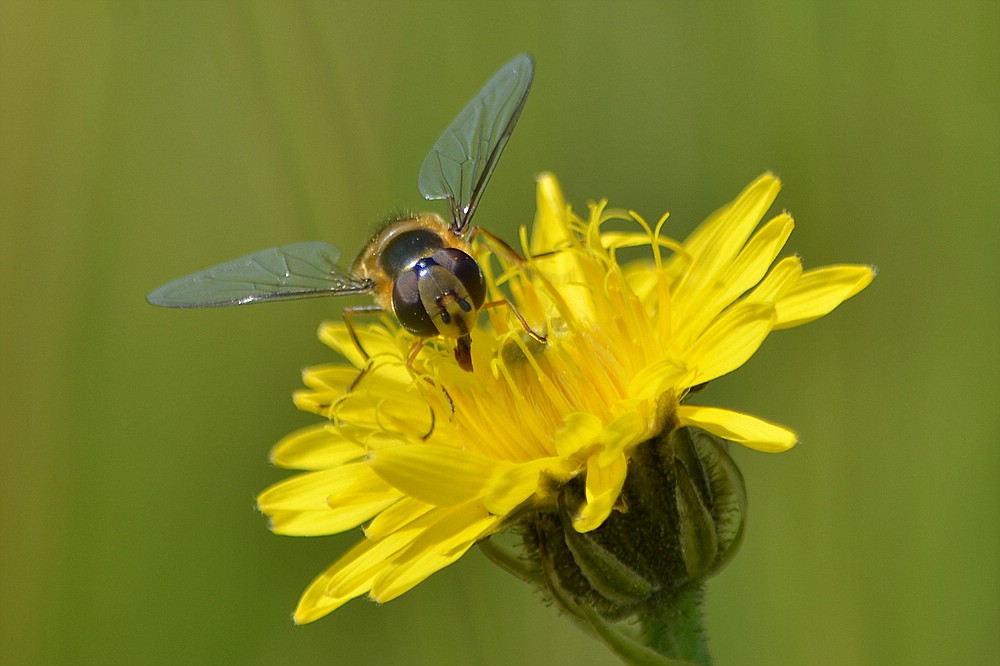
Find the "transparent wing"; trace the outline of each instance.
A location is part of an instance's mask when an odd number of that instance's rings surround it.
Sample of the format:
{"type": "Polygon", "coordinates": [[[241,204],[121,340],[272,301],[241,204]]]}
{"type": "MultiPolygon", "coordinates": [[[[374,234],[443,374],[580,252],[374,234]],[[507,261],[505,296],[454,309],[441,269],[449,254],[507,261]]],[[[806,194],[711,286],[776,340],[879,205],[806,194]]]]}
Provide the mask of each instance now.
{"type": "Polygon", "coordinates": [[[306,242],[268,249],[222,264],[168,283],[148,295],[146,300],[153,305],[168,307],[206,307],[229,306],[276,300],[285,300],[319,296],[364,293],[372,289],[370,281],[357,279],[336,265],[340,254],[336,248],[324,242],[306,242]]]}
{"type": "Polygon", "coordinates": [[[427,199],[448,199],[451,208],[454,232],[463,233],[470,223],[479,201],[524,106],[533,79],[533,60],[529,55],[521,54],[502,67],[456,117],[437,141],[423,163],[418,176],[419,191],[427,199]]]}

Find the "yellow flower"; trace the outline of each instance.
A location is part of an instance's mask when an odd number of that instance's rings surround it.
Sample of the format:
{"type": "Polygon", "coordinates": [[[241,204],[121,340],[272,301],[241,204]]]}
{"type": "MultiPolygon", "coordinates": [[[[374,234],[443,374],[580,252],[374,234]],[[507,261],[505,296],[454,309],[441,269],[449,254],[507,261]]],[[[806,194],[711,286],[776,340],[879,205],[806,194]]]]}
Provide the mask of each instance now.
{"type": "Polygon", "coordinates": [[[868,285],[874,276],[869,266],[842,265],[804,271],[798,256],[774,262],[794,226],[791,216],[782,212],[755,230],[781,188],[778,179],[766,173],[704,223],[682,244],[662,235],[665,216],[653,228],[635,213],[607,209],[605,201],[591,206],[586,220],[569,209],[553,175],[539,177],[537,218],[529,240],[522,229],[525,261],[479,246],[492,300],[507,299],[547,341],[534,340],[508,307],[490,307],[472,336],[473,373],[459,369],[445,339],[428,340],[411,366],[406,360],[413,338],[388,318],[356,330],[371,359],[369,369],[358,379],[365,362],[341,322],[324,323],[319,337],[349,361],[311,368],[303,374],[307,389],[295,394],[296,405],[330,420],[289,435],[272,450],[275,465],[308,471],[276,484],[262,493],[258,503],[279,535],[318,535],[342,532],[364,524],[364,539],[312,582],[295,611],[296,623],[312,622],[361,594],[381,602],[395,598],[462,556],[473,544],[515,523],[522,512],[552,506],[561,486],[575,477],[584,480],[585,499],[572,517],[577,532],[594,531],[616,509],[632,451],[643,441],[688,424],[762,452],[782,452],[797,443],[795,434],[783,426],[728,409],[690,404],[689,391],[742,366],[773,330],[795,326],[823,316],[868,285]],[[644,248],[648,258],[620,266],[616,255],[621,248],[644,248]],[[602,227],[610,219],[631,221],[635,231],[609,231],[602,227]]]}

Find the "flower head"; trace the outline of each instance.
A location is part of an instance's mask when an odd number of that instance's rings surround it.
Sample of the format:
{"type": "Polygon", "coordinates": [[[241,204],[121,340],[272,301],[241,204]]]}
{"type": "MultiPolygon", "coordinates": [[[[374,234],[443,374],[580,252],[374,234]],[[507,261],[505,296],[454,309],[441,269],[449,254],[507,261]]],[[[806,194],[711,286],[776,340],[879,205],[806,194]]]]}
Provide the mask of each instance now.
{"type": "Polygon", "coordinates": [[[555,506],[560,488],[570,482],[583,485],[582,500],[572,509],[572,527],[581,534],[597,529],[620,505],[631,457],[639,443],[689,425],[760,451],[781,452],[795,445],[796,435],[783,426],[729,409],[696,405],[687,400],[692,390],[745,364],[771,331],[803,324],[824,315],[868,285],[874,275],[871,267],[844,265],[804,271],[798,256],[775,261],[794,225],[785,212],[758,226],[781,186],[775,177],[766,173],[708,219],[682,244],[663,235],[665,216],[652,226],[635,213],[608,209],[605,202],[591,205],[586,220],[571,212],[551,174],[539,177],[537,217],[530,236],[522,229],[523,260],[504,249],[478,245],[492,300],[510,304],[489,309],[472,335],[473,373],[460,369],[443,339],[430,339],[411,364],[406,361],[413,337],[387,318],[355,330],[370,359],[367,364],[342,322],[324,323],[319,336],[348,362],[309,368],[303,376],[307,389],[295,394],[296,405],[329,420],[285,437],[272,452],[274,464],[306,471],[264,490],[258,501],[276,533],[294,535],[334,534],[365,524],[363,539],[311,583],[295,611],[296,622],[311,622],[363,593],[380,602],[393,599],[462,556],[472,545],[513,524],[527,512],[555,506]],[[622,248],[643,248],[648,257],[622,266],[617,259],[622,248]],[[613,219],[630,221],[635,231],[610,231],[603,225],[613,219]],[[546,336],[543,343],[526,333],[526,326],[546,336]]]}

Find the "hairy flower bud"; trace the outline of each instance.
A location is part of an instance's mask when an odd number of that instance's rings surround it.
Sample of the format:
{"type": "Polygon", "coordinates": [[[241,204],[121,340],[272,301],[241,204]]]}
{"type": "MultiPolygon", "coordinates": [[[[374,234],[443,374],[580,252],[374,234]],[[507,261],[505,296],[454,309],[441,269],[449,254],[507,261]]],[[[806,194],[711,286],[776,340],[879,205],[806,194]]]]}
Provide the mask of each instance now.
{"type": "Polygon", "coordinates": [[[562,488],[557,511],[536,511],[520,523],[528,559],[540,572],[548,593],[571,611],[576,607],[592,608],[608,619],[623,619],[678,593],[682,588],[699,583],[720,570],[733,557],[742,536],[747,500],[742,475],[728,454],[728,441],[691,426],[642,442],[633,453],[617,510],[597,529],[581,534],[572,527],[575,510],[583,501],[584,486],[575,479],[562,488]]]}

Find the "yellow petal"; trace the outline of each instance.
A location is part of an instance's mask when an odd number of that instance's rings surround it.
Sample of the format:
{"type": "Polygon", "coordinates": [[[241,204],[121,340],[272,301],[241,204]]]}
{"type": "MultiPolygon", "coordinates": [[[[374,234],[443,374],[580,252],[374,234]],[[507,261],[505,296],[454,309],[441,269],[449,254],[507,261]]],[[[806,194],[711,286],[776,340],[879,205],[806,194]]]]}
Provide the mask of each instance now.
{"type": "Polygon", "coordinates": [[[794,327],[816,319],[825,315],[869,285],[874,278],[875,272],[872,267],[860,265],[835,265],[807,271],[801,277],[791,291],[776,303],[777,318],[775,329],[794,327]]]}
{"type": "Polygon", "coordinates": [[[361,543],[370,545],[365,549],[353,548],[337,562],[337,568],[328,579],[326,594],[333,597],[354,596],[369,591],[377,578],[396,566],[396,559],[411,546],[411,544],[430,528],[440,522],[442,510],[435,509],[402,528],[378,540],[366,539],[361,543]]]}
{"type": "Polygon", "coordinates": [[[298,409],[318,414],[326,418],[331,418],[330,406],[339,400],[342,394],[332,391],[299,390],[293,393],[293,402],[298,409]]]}
{"type": "Polygon", "coordinates": [[[376,498],[398,498],[401,493],[375,474],[360,475],[352,484],[327,496],[327,503],[330,508],[336,509],[358,503],[367,503],[376,498]]]}
{"type": "Polygon", "coordinates": [[[357,368],[340,364],[323,364],[307,368],[302,372],[303,383],[310,388],[317,390],[328,390],[339,393],[345,393],[347,388],[357,380],[359,373],[357,368]]]}
{"type": "MultiPolygon", "coordinates": [[[[355,319],[354,330],[360,343],[369,358],[379,357],[385,360],[398,360],[398,363],[384,362],[379,365],[379,371],[400,384],[408,383],[411,378],[403,358],[404,354],[397,340],[384,325],[378,323],[364,325],[355,319]]],[[[321,325],[318,336],[320,340],[344,356],[350,364],[357,368],[364,368],[367,363],[358,346],[352,338],[345,324],[340,321],[329,321],[321,325]]]]}
{"type": "MultiPolygon", "coordinates": [[[[399,501],[400,493],[374,474],[358,478],[346,488],[333,490],[326,498],[327,505],[326,509],[316,508],[312,497],[309,502],[310,508],[305,510],[278,508],[281,504],[271,501],[267,506],[266,511],[270,518],[270,527],[275,533],[294,536],[335,534],[357,526],[399,501]]],[[[324,492],[331,492],[330,488],[323,488],[324,492]]],[[[285,507],[293,503],[286,502],[285,507]]],[[[302,496],[299,501],[306,500],[302,496]]]]}
{"type": "Polygon", "coordinates": [[[794,220],[786,213],[782,213],[764,224],[753,236],[728,269],[722,279],[722,283],[727,286],[720,294],[719,299],[722,305],[727,305],[761,281],[785,244],[794,227],[794,220]]]}
{"type": "Polygon", "coordinates": [[[651,308],[655,302],[659,275],[653,262],[645,260],[638,260],[629,263],[623,267],[622,273],[625,282],[633,292],[644,304],[647,308],[651,308]]]}
{"type": "Polygon", "coordinates": [[[436,524],[430,526],[418,536],[401,555],[393,559],[393,567],[384,571],[373,583],[370,594],[374,601],[386,602],[408,591],[431,575],[457,560],[477,541],[492,532],[499,523],[500,519],[491,515],[480,506],[470,504],[436,512],[441,514],[436,524]]]}
{"type": "Polygon", "coordinates": [[[678,418],[682,426],[689,425],[698,427],[721,437],[762,452],[783,452],[793,447],[798,442],[795,433],[785,427],[750,415],[721,408],[708,407],[686,404],[678,408],[678,418]]]}
{"type": "Polygon", "coordinates": [[[374,518],[364,530],[366,537],[373,540],[379,540],[409,525],[435,509],[433,505],[408,497],[404,497],[374,518]]]}
{"type": "Polygon", "coordinates": [[[328,508],[327,498],[349,488],[356,483],[372,477],[373,473],[365,462],[347,464],[332,469],[300,474],[276,483],[261,493],[258,498],[258,507],[265,513],[281,510],[320,510],[328,508]]]}
{"type": "Polygon", "coordinates": [[[352,427],[369,429],[379,439],[372,441],[365,437],[364,444],[370,448],[379,448],[393,443],[402,444],[425,438],[434,428],[435,415],[426,400],[421,400],[417,391],[409,388],[392,390],[380,394],[372,392],[367,387],[342,397],[335,411],[338,420],[349,425],[342,430],[349,431],[352,427]]]}
{"type": "Polygon", "coordinates": [[[803,271],[801,261],[797,256],[784,258],[776,264],[768,274],[752,291],[746,298],[744,302],[763,303],[773,303],[777,301],[793,288],[801,276],[803,271]]]}
{"type": "Polygon", "coordinates": [[[781,214],[766,223],[756,232],[739,253],[720,274],[712,278],[712,283],[699,291],[697,307],[685,313],[682,320],[678,322],[676,335],[683,340],[698,335],[727,307],[761,280],[784,245],[794,226],[792,218],[787,214],[781,214]]]}
{"type": "Polygon", "coordinates": [[[530,249],[532,254],[540,254],[549,252],[565,244],[570,235],[565,221],[567,206],[558,182],[554,175],[545,171],[536,177],[536,200],[537,210],[531,238],[530,249]]]}
{"type": "Polygon", "coordinates": [[[720,252],[720,256],[734,256],[734,250],[742,244],[773,202],[781,188],[780,180],[771,173],[765,173],[758,177],[740,193],[734,201],[721,208],[710,216],[692,232],[684,242],[685,247],[693,256],[704,256],[717,243],[720,237],[729,241],[732,246],[729,250],[720,252]]]}
{"type": "Polygon", "coordinates": [[[682,363],[672,358],[664,358],[645,367],[632,378],[628,388],[628,397],[637,400],[644,400],[654,398],[673,388],[677,387],[680,380],[689,374],[689,368],[682,363]]]}
{"type": "Polygon", "coordinates": [[[401,550],[407,547],[419,530],[415,528],[398,532],[378,541],[366,539],[358,543],[313,581],[302,596],[294,615],[295,623],[300,624],[314,621],[334,610],[348,601],[369,591],[375,579],[392,566],[391,558],[401,550]]]}
{"type": "Polygon", "coordinates": [[[556,452],[560,456],[567,457],[588,446],[597,440],[603,429],[600,419],[595,415],[583,412],[572,412],[564,417],[562,426],[556,432],[554,436],[556,452]]]}
{"type": "Polygon", "coordinates": [[[382,496],[363,503],[354,503],[337,509],[329,508],[325,510],[309,511],[272,511],[269,517],[269,527],[276,534],[288,536],[316,536],[337,534],[356,527],[386,509],[397,501],[397,497],[386,497],[382,496]]]}
{"type": "Polygon", "coordinates": [[[364,587],[353,594],[348,593],[337,596],[332,596],[327,593],[330,578],[341,570],[345,559],[354,559],[365,556],[374,544],[368,541],[361,541],[339,561],[329,567],[312,581],[303,594],[296,609],[293,617],[296,624],[304,624],[312,622],[335,610],[351,599],[363,594],[368,588],[364,587]]]}
{"type": "Polygon", "coordinates": [[[271,452],[271,462],[279,467],[313,470],[328,469],[365,456],[365,449],[354,442],[345,440],[335,428],[331,428],[328,424],[320,424],[300,429],[286,436],[275,445],[271,452]]]}
{"type": "Polygon", "coordinates": [[[440,506],[453,505],[484,496],[490,485],[498,475],[510,468],[511,464],[449,447],[429,445],[412,445],[388,448],[373,452],[370,459],[371,468],[383,479],[406,494],[428,503],[440,506]]]}
{"type": "Polygon", "coordinates": [[[772,304],[739,303],[726,311],[702,334],[685,354],[693,371],[690,377],[685,378],[685,385],[693,386],[712,380],[740,367],[757,351],[772,329],[775,313],[772,304]]]}
{"type": "Polygon", "coordinates": [[[646,437],[646,422],[639,410],[632,410],[624,413],[610,421],[601,434],[601,441],[604,446],[604,450],[598,453],[596,462],[599,466],[603,467],[612,465],[614,461],[623,456],[624,451],[632,445],[637,443],[646,437]]]}
{"type": "Polygon", "coordinates": [[[366,362],[361,352],[352,339],[345,325],[341,322],[334,322],[328,321],[321,324],[318,331],[318,336],[320,340],[341,354],[354,368],[363,368],[366,362]]]}
{"type": "Polygon", "coordinates": [[[484,499],[484,505],[490,512],[499,516],[505,516],[536,493],[545,490],[554,480],[567,480],[575,470],[573,462],[561,457],[549,457],[515,465],[495,480],[484,499]]]}
{"type": "Polygon", "coordinates": [[[586,501],[573,519],[573,526],[576,531],[583,533],[596,529],[607,519],[617,501],[626,477],[627,467],[627,457],[621,455],[605,466],[599,465],[595,455],[588,460],[586,486],[586,501]]]}
{"type": "Polygon", "coordinates": [[[765,174],[749,186],[729,205],[711,217],[696,230],[684,244],[691,260],[678,255],[673,261],[689,262],[675,291],[674,303],[677,319],[684,322],[696,318],[705,304],[712,301],[712,292],[718,289],[724,274],[770,206],[780,189],[780,183],[771,174],[765,174]]]}
{"type": "Polygon", "coordinates": [[[529,246],[530,252],[535,258],[532,262],[532,268],[542,274],[559,292],[553,294],[573,303],[574,315],[581,316],[591,313],[590,292],[583,265],[584,259],[574,249],[579,249],[579,240],[570,228],[569,210],[557,181],[552,174],[544,173],[537,178],[537,211],[529,246]]]}

